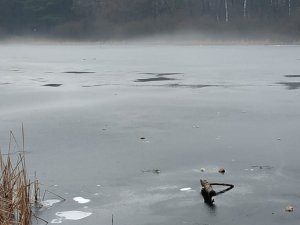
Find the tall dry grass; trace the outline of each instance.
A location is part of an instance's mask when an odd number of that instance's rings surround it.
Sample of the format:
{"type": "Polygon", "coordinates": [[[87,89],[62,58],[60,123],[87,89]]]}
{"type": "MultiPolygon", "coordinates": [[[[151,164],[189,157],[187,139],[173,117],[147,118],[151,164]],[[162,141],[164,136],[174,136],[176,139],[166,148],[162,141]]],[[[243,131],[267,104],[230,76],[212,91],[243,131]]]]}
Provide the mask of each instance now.
{"type": "Polygon", "coordinates": [[[32,183],[29,179],[27,173],[25,160],[24,141],[24,133],[22,128],[23,142],[22,151],[20,151],[16,154],[11,152],[11,143],[14,142],[17,144],[16,139],[11,131],[10,137],[9,154],[3,154],[0,150],[0,219],[0,225],[30,225],[33,215],[32,210],[37,204],[39,200],[39,192],[38,181],[35,179],[32,183]]]}

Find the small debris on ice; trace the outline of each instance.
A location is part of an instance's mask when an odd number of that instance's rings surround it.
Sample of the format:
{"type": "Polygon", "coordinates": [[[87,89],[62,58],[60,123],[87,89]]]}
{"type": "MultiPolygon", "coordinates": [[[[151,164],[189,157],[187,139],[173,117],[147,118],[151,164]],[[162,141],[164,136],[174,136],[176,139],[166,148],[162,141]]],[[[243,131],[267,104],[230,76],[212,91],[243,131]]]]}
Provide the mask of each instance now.
{"type": "Polygon", "coordinates": [[[153,169],[151,170],[142,170],[143,173],[150,173],[159,174],[161,171],[158,169],[153,169]]]}
{"type": "Polygon", "coordinates": [[[218,171],[219,173],[224,174],[225,173],[225,169],[224,168],[220,168],[218,171]]]}
{"type": "Polygon", "coordinates": [[[287,212],[293,212],[294,210],[293,206],[290,205],[286,207],[285,210],[287,212]]]}

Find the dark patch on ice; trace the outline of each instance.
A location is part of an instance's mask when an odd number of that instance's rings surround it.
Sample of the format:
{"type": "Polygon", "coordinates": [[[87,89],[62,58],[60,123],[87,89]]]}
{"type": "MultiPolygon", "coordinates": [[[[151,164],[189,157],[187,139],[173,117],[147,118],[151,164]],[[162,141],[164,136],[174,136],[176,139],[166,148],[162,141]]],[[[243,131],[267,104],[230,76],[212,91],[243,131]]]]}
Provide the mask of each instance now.
{"type": "Polygon", "coordinates": [[[254,165],[256,166],[251,166],[251,168],[258,170],[269,170],[273,169],[273,167],[268,165],[254,165]]]}
{"type": "Polygon", "coordinates": [[[286,86],[287,89],[292,90],[299,89],[300,87],[300,82],[281,82],[277,83],[285,86],[286,86]]]}
{"type": "Polygon", "coordinates": [[[139,73],[141,74],[148,75],[152,75],[155,77],[148,78],[144,78],[136,79],[135,82],[145,82],[162,81],[177,80],[179,79],[173,78],[169,78],[164,76],[178,75],[183,73],[139,73]]]}
{"type": "Polygon", "coordinates": [[[224,87],[224,88],[228,87],[232,87],[234,86],[226,85],[218,85],[202,84],[183,84],[173,83],[169,83],[171,84],[167,84],[147,85],[135,85],[138,87],[160,87],[177,88],[185,88],[196,89],[210,87],[224,87]]]}
{"type": "Polygon", "coordinates": [[[93,71],[66,71],[62,73],[73,74],[84,74],[97,73],[93,71]]]}
{"type": "Polygon", "coordinates": [[[0,85],[8,85],[12,83],[4,82],[6,83],[0,83],[0,85]]]}
{"type": "Polygon", "coordinates": [[[94,87],[105,86],[105,84],[95,84],[93,85],[84,85],[80,87],[84,87],[87,88],[90,87],[94,87]]]}
{"type": "Polygon", "coordinates": [[[63,84],[46,84],[41,86],[54,87],[58,87],[62,85],[63,84]]]}
{"type": "Polygon", "coordinates": [[[300,78],[300,75],[285,75],[285,77],[292,78],[300,78]]]}
{"type": "Polygon", "coordinates": [[[31,81],[43,82],[47,82],[47,80],[43,78],[35,78],[30,80],[33,80],[31,81]]]}
{"type": "Polygon", "coordinates": [[[46,71],[46,72],[43,73],[51,74],[54,73],[50,71],[46,71]]]}
{"type": "Polygon", "coordinates": [[[160,76],[158,77],[163,76],[164,76],[179,75],[183,73],[142,73],[140,74],[151,75],[160,76]]]}
{"type": "Polygon", "coordinates": [[[19,72],[21,70],[19,69],[10,69],[9,71],[15,72],[19,72]]]}
{"type": "Polygon", "coordinates": [[[150,170],[142,170],[143,173],[148,173],[159,174],[162,172],[158,169],[152,169],[150,170]]]}
{"type": "Polygon", "coordinates": [[[140,79],[136,79],[135,82],[146,82],[161,81],[165,81],[174,80],[178,80],[174,78],[160,77],[156,77],[154,78],[150,78],[140,79]]]}
{"type": "Polygon", "coordinates": [[[178,87],[193,88],[201,88],[208,87],[219,86],[217,85],[210,85],[200,84],[196,85],[188,84],[169,84],[166,86],[171,87],[178,87]]]}

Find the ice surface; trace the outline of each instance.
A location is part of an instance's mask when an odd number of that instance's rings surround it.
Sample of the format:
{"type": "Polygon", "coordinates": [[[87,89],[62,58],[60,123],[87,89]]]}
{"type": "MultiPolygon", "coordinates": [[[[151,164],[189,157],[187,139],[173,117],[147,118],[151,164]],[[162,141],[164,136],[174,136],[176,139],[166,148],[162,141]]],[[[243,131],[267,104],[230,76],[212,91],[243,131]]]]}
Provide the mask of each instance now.
{"type": "Polygon", "coordinates": [[[288,203],[299,209],[298,193],[300,176],[299,169],[300,93],[298,76],[285,76],[300,74],[299,58],[300,46],[252,46],[148,45],[67,44],[2,44],[0,46],[0,145],[3,150],[9,142],[8,136],[10,130],[16,131],[18,141],[21,122],[25,128],[25,148],[29,151],[27,168],[30,173],[37,171],[41,178],[41,183],[60,184],[49,187],[68,200],[54,206],[42,212],[41,218],[66,225],[78,223],[55,215],[56,211],[82,210],[94,213],[84,221],[84,225],[109,224],[113,213],[115,223],[137,225],[201,224],[236,225],[270,224],[275,225],[299,225],[299,214],[283,215],[282,210],[288,203]],[[216,208],[210,208],[206,206],[200,193],[199,179],[206,179],[211,182],[230,183],[236,185],[233,190],[215,198],[216,208]],[[81,196],[91,200],[86,209],[73,198],[81,196]],[[160,168],[161,174],[140,173],[144,169],[160,168]],[[156,79],[149,82],[134,82],[140,79],[149,79],[163,77],[174,79],[156,79]],[[220,164],[229,172],[221,176],[217,171],[220,164]],[[270,165],[272,169],[251,168],[254,165],[270,165]],[[150,142],[146,144],[139,137],[146,137],[150,142]],[[182,192],[180,188],[193,188],[182,192]],[[57,84],[61,85],[43,86],[48,84],[57,84]],[[201,167],[207,169],[203,173],[201,167]]]}

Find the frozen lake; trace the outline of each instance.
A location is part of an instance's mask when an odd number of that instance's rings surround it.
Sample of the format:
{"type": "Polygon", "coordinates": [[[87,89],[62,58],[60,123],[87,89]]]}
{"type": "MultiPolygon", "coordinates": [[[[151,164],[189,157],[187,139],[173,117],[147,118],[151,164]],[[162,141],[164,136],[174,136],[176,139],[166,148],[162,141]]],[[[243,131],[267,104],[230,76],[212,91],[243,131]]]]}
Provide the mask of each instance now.
{"type": "Polygon", "coordinates": [[[115,225],[208,225],[300,224],[300,161],[300,46],[203,46],[143,45],[117,44],[113,45],[85,44],[11,45],[0,45],[0,145],[3,151],[7,149],[10,130],[14,130],[19,141],[21,126],[24,122],[27,157],[27,166],[32,176],[36,170],[42,184],[41,189],[46,189],[65,198],[64,202],[57,202],[57,196],[47,192],[46,197],[48,208],[38,215],[51,223],[60,223],[66,225],[110,225],[113,213],[115,225]],[[235,184],[235,189],[215,198],[215,207],[211,208],[204,204],[200,191],[199,179],[207,179],[212,182],[235,184]],[[296,212],[288,213],[283,210],[290,204],[294,206],[296,212]],[[224,175],[218,173],[220,166],[227,170],[224,175]]]}

